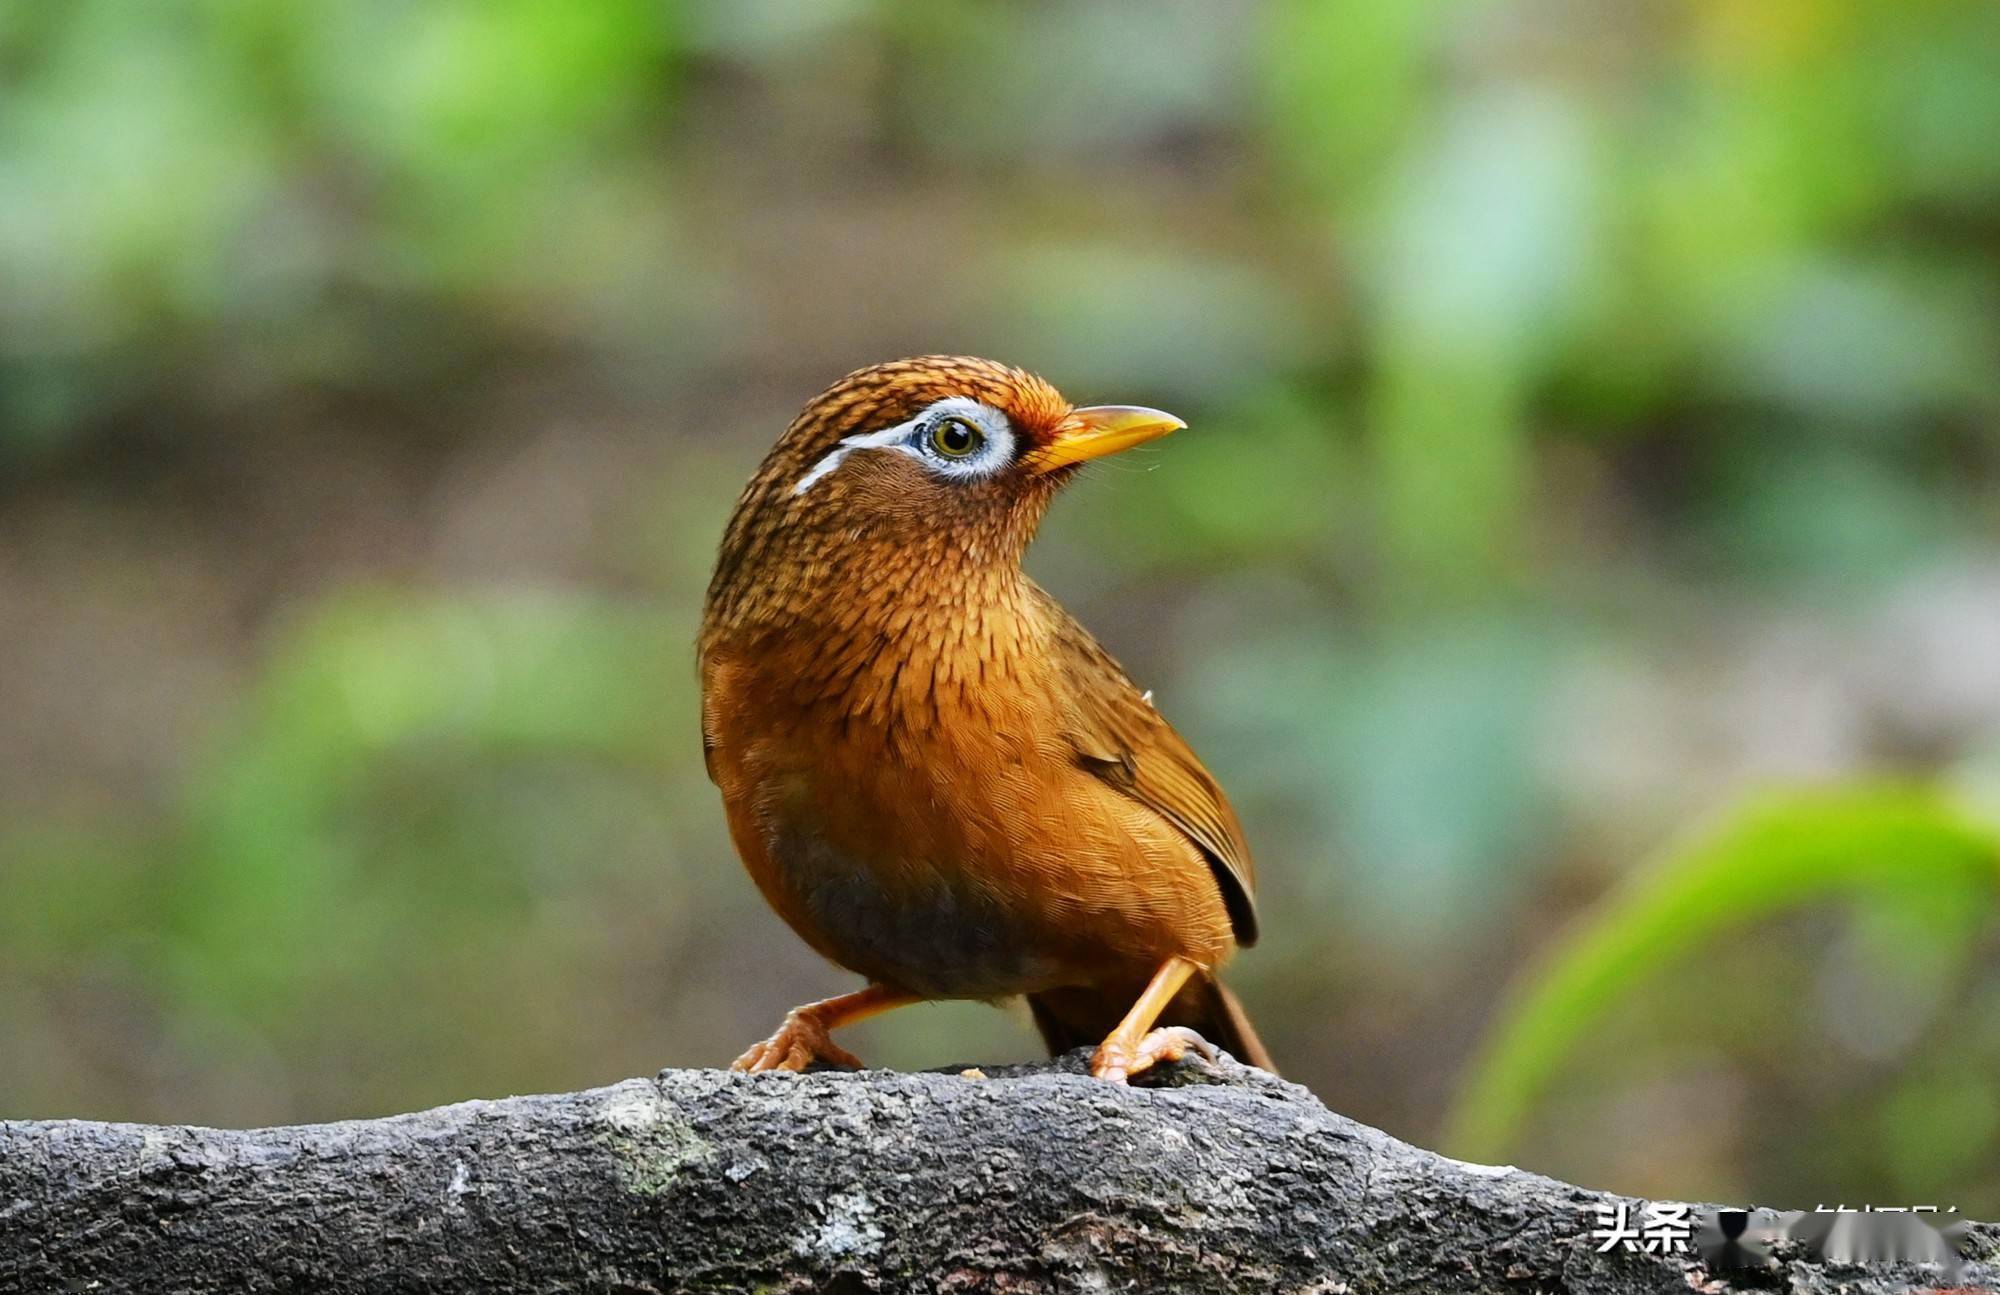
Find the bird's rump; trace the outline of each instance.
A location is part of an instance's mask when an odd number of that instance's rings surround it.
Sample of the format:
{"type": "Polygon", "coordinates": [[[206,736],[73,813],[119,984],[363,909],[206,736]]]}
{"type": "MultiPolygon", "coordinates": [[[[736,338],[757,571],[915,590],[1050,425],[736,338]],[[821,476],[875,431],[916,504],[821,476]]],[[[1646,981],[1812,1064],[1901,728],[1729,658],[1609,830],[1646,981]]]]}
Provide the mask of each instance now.
{"type": "Polygon", "coordinates": [[[1155,1021],[1204,1030],[1245,1058],[1268,1061],[1240,1009],[1215,979],[1216,969],[1257,936],[1251,859],[1238,821],[1213,776],[1090,635],[1020,570],[1020,559],[1055,494],[1084,464],[1185,427],[1177,417],[1139,405],[1072,406],[1040,378],[987,360],[932,356],[874,366],[839,380],[794,419],[745,489],[723,537],[699,635],[704,754],[746,869],[774,910],[818,952],[869,979],[868,988],[794,1010],[776,1034],[738,1059],[739,1069],[801,1068],[817,1057],[855,1065],[827,1031],[886,1009],[927,998],[1028,996],[1051,1046],[1101,1037],[1091,1072],[1115,1083],[1180,1053],[1185,1029],[1151,1030],[1155,1021]]]}

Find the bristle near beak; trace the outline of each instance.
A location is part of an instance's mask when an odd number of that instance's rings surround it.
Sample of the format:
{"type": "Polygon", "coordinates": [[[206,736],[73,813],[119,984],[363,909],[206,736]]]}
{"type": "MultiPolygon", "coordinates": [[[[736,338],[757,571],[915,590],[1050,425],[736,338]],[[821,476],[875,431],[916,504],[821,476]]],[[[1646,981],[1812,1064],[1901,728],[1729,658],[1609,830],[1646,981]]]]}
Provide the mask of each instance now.
{"type": "Polygon", "coordinates": [[[1074,409],[1057,428],[1053,439],[1026,454],[1021,462],[1033,472],[1041,473],[1113,454],[1184,428],[1186,424],[1175,416],[1156,409],[1137,406],[1106,405],[1074,409]]]}

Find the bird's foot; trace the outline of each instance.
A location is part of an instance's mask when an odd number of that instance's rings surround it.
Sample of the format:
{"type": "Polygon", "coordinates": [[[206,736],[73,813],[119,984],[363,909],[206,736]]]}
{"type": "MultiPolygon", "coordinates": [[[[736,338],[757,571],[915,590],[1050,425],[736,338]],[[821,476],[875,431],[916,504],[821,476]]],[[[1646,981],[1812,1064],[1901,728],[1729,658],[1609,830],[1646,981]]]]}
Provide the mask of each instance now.
{"type": "Polygon", "coordinates": [[[782,1025],[770,1038],[754,1045],[732,1063],[731,1071],[753,1073],[772,1071],[803,1071],[817,1060],[859,1070],[863,1065],[857,1057],[832,1042],[827,1024],[822,1017],[807,1007],[789,1012],[782,1025]]]}
{"type": "Polygon", "coordinates": [[[1121,1084],[1161,1062],[1175,1062],[1184,1058],[1190,1050],[1213,1064],[1219,1057],[1219,1050],[1195,1031],[1187,1027],[1173,1026],[1155,1029],[1133,1043],[1114,1035],[1102,1044],[1092,1058],[1091,1073],[1095,1078],[1121,1084]]]}

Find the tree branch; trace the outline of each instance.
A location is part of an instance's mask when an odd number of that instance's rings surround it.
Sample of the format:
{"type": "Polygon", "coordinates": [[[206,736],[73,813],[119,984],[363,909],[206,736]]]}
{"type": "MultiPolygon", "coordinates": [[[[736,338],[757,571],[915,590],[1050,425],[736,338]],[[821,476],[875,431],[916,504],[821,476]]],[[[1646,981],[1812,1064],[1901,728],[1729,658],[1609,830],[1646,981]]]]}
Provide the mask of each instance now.
{"type": "MultiPolygon", "coordinates": [[[[387,1119],[239,1132],[62,1121],[0,1123],[0,1291],[842,1291],[1496,1291],[1634,1292],[1739,1289],[1870,1292],[1952,1284],[1938,1267],[1822,1266],[1789,1241],[1766,1271],[1710,1271],[1696,1254],[1598,1253],[1596,1208],[1624,1201],[1516,1170],[1471,1166],[1419,1150],[1328,1111],[1304,1090],[1225,1061],[1218,1073],[1183,1064],[1159,1088],[1122,1089],[1085,1078],[1080,1053],[1051,1065],[996,1070],[991,1078],[881,1072],[756,1076],[685,1070],[580,1093],[471,1102],[387,1119]]],[[[1993,1285],[2000,1229],[1973,1224],[1961,1285],[1993,1285]]]]}

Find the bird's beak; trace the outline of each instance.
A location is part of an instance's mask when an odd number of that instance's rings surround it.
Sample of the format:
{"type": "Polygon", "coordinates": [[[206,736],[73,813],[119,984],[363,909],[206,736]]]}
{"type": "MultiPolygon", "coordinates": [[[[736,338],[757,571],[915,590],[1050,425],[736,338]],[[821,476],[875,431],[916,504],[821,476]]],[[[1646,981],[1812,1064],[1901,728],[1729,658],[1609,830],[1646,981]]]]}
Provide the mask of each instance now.
{"type": "Polygon", "coordinates": [[[1148,407],[1110,405],[1079,408],[1072,411],[1057,428],[1055,437],[1026,456],[1026,463],[1035,473],[1046,473],[1057,468],[1113,454],[1185,427],[1186,423],[1170,414],[1148,407]]]}

